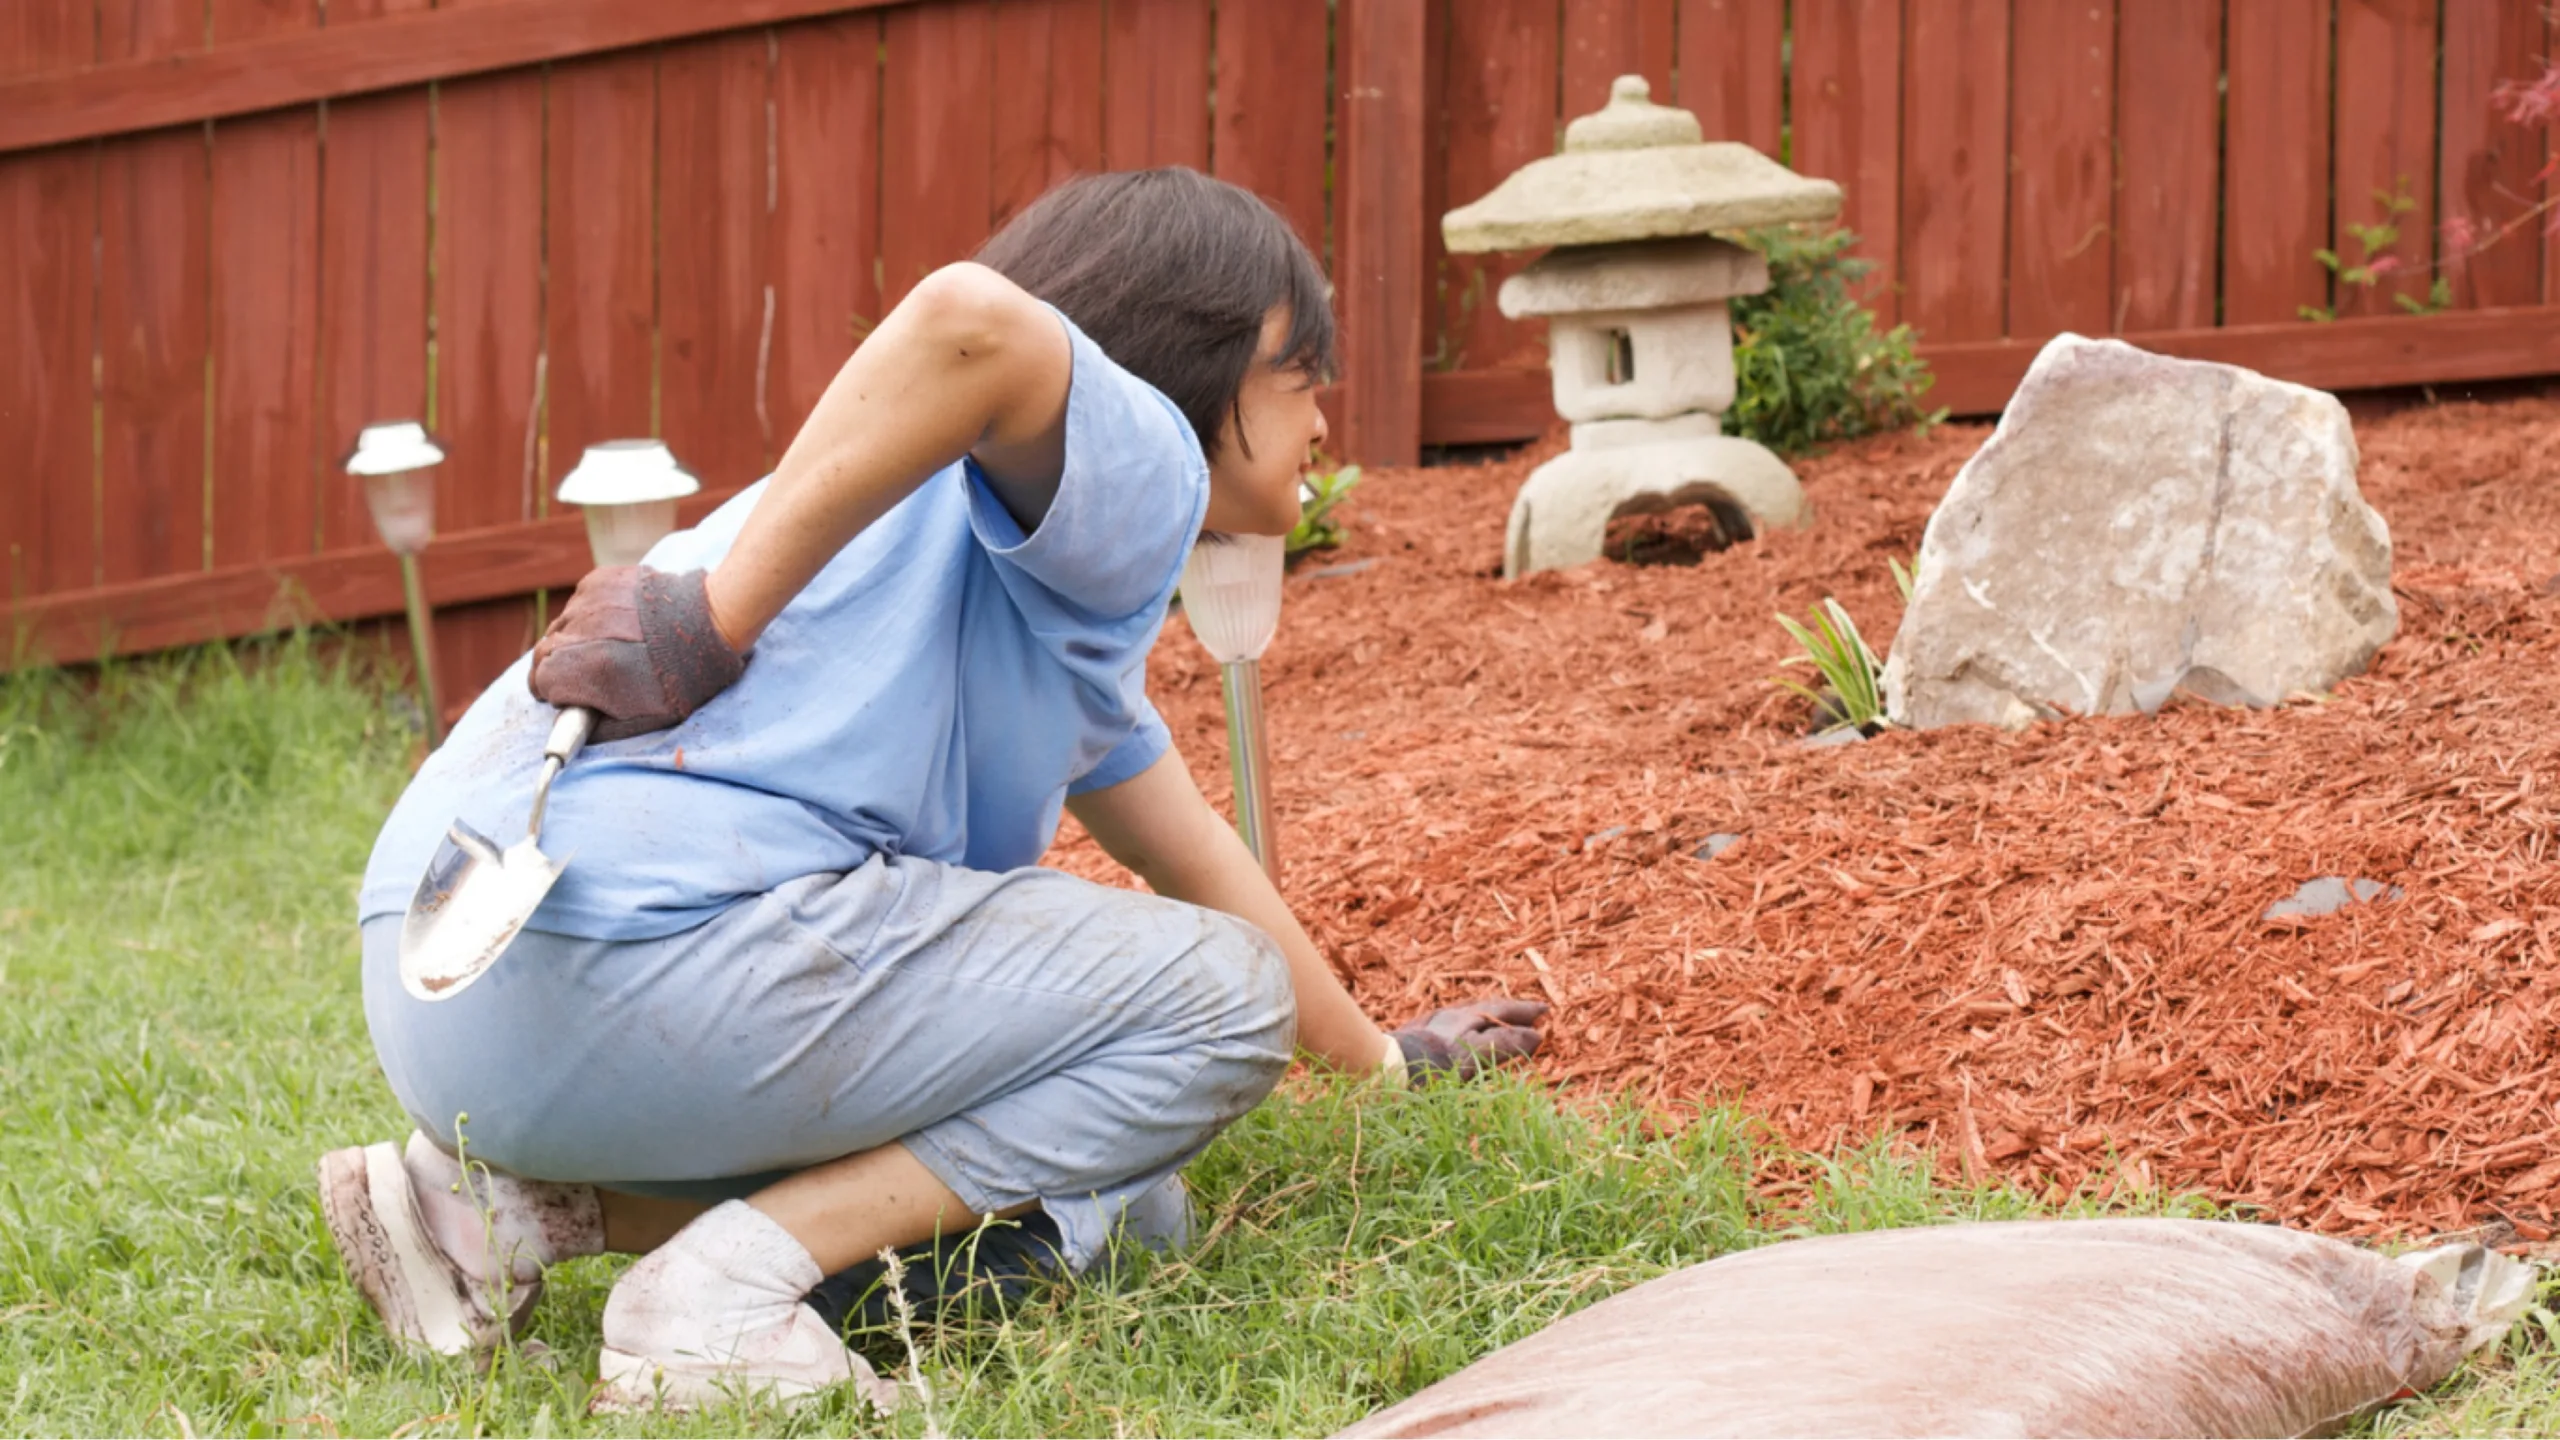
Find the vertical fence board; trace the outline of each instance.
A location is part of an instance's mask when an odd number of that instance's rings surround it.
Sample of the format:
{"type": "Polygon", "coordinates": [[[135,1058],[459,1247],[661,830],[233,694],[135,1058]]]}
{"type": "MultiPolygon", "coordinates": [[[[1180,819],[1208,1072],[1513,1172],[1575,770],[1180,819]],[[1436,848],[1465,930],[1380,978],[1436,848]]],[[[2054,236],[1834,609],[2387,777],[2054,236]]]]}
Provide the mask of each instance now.
{"type": "Polygon", "coordinates": [[[2340,315],[2395,313],[2394,295],[2423,300],[2429,290],[2434,254],[2437,106],[2437,0],[2337,0],[2335,158],[2329,244],[2349,266],[2363,262],[2366,255],[2349,226],[2393,223],[2399,235],[2383,252],[2397,267],[2372,287],[2338,284],[2336,308],[2340,315]],[[2394,216],[2393,205],[2403,198],[2413,207],[2394,216]]]}
{"type": "Polygon", "coordinates": [[[804,22],[781,29],[774,82],[777,203],[771,226],[776,315],[769,397],[777,445],[784,450],[858,340],[878,319],[879,168],[880,16],[861,14],[804,22]]]}
{"type": "MultiPolygon", "coordinates": [[[[101,378],[100,579],[111,584],[203,568],[205,547],[205,376],[209,242],[206,140],[200,125],[113,139],[102,145],[99,169],[100,371],[101,378]]],[[[147,58],[202,49],[201,7],[159,2],[107,5],[102,9],[98,48],[102,62],[147,58]]]]}
{"type": "Polygon", "coordinates": [[[1217,17],[1216,58],[1215,174],[1258,193],[1289,219],[1302,239],[1320,255],[1325,241],[1325,180],[1327,0],[1256,0],[1223,5],[1217,17]]]}
{"type": "Polygon", "coordinates": [[[1206,171],[1211,163],[1209,80],[1212,29],[1210,0],[1113,0],[1106,8],[1104,162],[1115,171],[1176,164],[1206,171]]]}
{"type": "Polygon", "coordinates": [[[2115,0],[2055,0],[2017,6],[2014,33],[2012,156],[2009,178],[2008,334],[2038,338],[2065,330],[2104,334],[2110,319],[2114,162],[2115,0]]]}
{"type": "MultiPolygon", "coordinates": [[[[91,252],[96,220],[96,146],[78,145],[0,157],[0,445],[19,469],[15,481],[0,484],[0,599],[85,587],[94,582],[92,303],[95,291],[91,252]]],[[[74,69],[92,59],[94,9],[91,0],[22,0],[0,15],[0,77],[74,69]]],[[[15,639],[0,636],[0,659],[6,659],[15,639]]]]}
{"type": "MultiPolygon", "coordinates": [[[[319,115],[316,107],[300,107],[215,123],[211,133],[210,236],[213,285],[208,319],[212,416],[210,471],[211,563],[216,566],[309,553],[319,541],[317,442],[314,407],[318,340],[319,115]]],[[[318,28],[319,0],[210,0],[212,44],[219,46],[318,28]]]]}
{"type": "MultiPolygon", "coordinates": [[[[319,519],[322,550],[365,543],[373,538],[358,483],[343,474],[339,465],[362,426],[378,421],[426,417],[429,148],[427,96],[418,90],[331,102],[325,110],[320,219],[319,519]]],[[[426,0],[335,0],[327,18],[330,24],[357,24],[386,15],[427,9],[426,0]]]]}
{"type": "Polygon", "coordinates": [[[1103,168],[1104,93],[1104,8],[1102,0],[996,0],[992,34],[993,105],[991,111],[992,228],[999,228],[1058,182],[1072,175],[1095,173],[1103,168]]]}
{"type": "Polygon", "coordinates": [[[657,275],[653,234],[658,215],[653,179],[656,56],[644,53],[555,65],[550,82],[550,164],[545,185],[548,257],[548,432],[556,472],[565,473],[588,443],[654,433],[654,341],[657,275]]]}
{"type": "Polygon", "coordinates": [[[373,536],[359,487],[339,466],[364,424],[426,416],[427,129],[424,96],[411,94],[332,104],[323,159],[320,447],[320,543],[323,550],[364,543],[373,536]]]}
{"type": "Polygon", "coordinates": [[[0,9],[0,78],[16,78],[54,74],[84,68],[94,61],[97,0],[15,0],[0,9]]]}
{"type": "Polygon", "coordinates": [[[1640,74],[1647,80],[1656,103],[1668,103],[1673,91],[1675,0],[1572,0],[1563,6],[1562,27],[1561,109],[1566,120],[1598,110],[1607,102],[1612,82],[1621,75],[1640,74]]]}
{"type": "Polygon", "coordinates": [[[769,434],[766,235],[772,178],[767,145],[768,36],[760,29],[670,45],[661,56],[657,144],[660,192],[659,311],[662,391],[661,430],[671,447],[711,485],[745,485],[764,474],[778,439],[769,434]]]}
{"type": "Polygon", "coordinates": [[[2293,320],[2304,306],[2325,307],[2330,301],[2329,276],[2312,254],[2329,238],[2330,0],[2241,0],[2228,14],[2226,134],[2231,138],[2225,172],[2221,323],[2234,325],[2293,320]]]}
{"type": "Polygon", "coordinates": [[[1439,220],[1452,206],[1449,190],[1447,123],[1453,0],[1425,0],[1423,69],[1422,236],[1422,288],[1421,341],[1424,372],[1454,371],[1457,362],[1439,318],[1446,308],[1450,258],[1439,220]]]}
{"type": "Polygon", "coordinates": [[[2008,49],[2011,19],[2009,0],[1907,0],[1904,54],[1901,272],[1904,285],[1904,315],[1926,339],[1941,342],[1998,339],[2006,329],[2003,303],[2008,179],[2008,49]]]}
{"type": "Polygon", "coordinates": [[[1052,78],[1050,69],[1052,36],[1058,18],[1055,0],[995,0],[991,47],[992,85],[990,120],[991,228],[1000,228],[1047,189],[1051,163],[1052,78]]]}
{"type": "Polygon", "coordinates": [[[2217,110],[2222,66],[2223,0],[2139,0],[2139,13],[2128,12],[2119,32],[2116,146],[2122,173],[2116,195],[2111,330],[2118,333],[2205,327],[2215,323],[2220,144],[2217,110]]]}
{"type": "Polygon", "coordinates": [[[1676,103],[1698,115],[1707,140],[1737,140],[1778,159],[1785,144],[1784,111],[1786,0],[1680,0],[1677,21],[1676,103]]]}
{"type": "Polygon", "coordinates": [[[1051,185],[1072,175],[1098,173],[1105,169],[1105,0],[1050,0],[1052,12],[1050,32],[1050,151],[1047,181],[1051,185]]]}
{"type": "Polygon", "coordinates": [[[1347,458],[1373,464],[1410,464],[1419,459],[1425,287],[1421,164],[1428,134],[1424,113],[1426,12],[1423,0],[1344,0],[1341,12],[1338,108],[1342,136],[1337,169],[1338,240],[1335,279],[1346,321],[1341,414],[1333,417],[1337,447],[1347,458]]]}
{"type": "MultiPolygon", "coordinates": [[[[1445,192],[1452,208],[1474,202],[1520,166],[1553,153],[1559,142],[1555,80],[1561,47],[1557,8],[1544,0],[1466,0],[1462,20],[1449,34],[1445,115],[1445,192]]],[[[1503,318],[1496,303],[1500,283],[1523,266],[1526,258],[1512,255],[1452,255],[1442,283],[1435,350],[1461,369],[1544,365],[1543,329],[1503,318]]]]}
{"type": "Polygon", "coordinates": [[[883,304],[890,307],[934,268],[969,256],[986,237],[993,206],[990,167],[992,93],[992,10],[983,0],[892,9],[887,15],[882,125],[883,304]]]}
{"type": "MultiPolygon", "coordinates": [[[[0,599],[84,587],[94,579],[92,408],[92,232],[96,215],[94,154],[90,146],[0,158],[0,436],[15,476],[0,485],[0,599]]],[[[0,635],[0,658],[15,643],[0,635]]]]}
{"type": "Polygon", "coordinates": [[[1900,0],[1793,0],[1792,167],[1805,174],[1835,180],[1845,189],[1841,225],[1861,237],[1854,253],[1876,266],[1860,292],[1885,326],[1902,315],[1900,179],[1902,17],[1900,0]]]}
{"type": "Polygon", "coordinates": [[[2543,0],[2459,0],[2445,8],[2439,165],[2444,223],[2471,233],[2445,246],[2443,266],[2456,308],[2537,304],[2546,300],[2534,224],[2527,216],[2539,199],[2537,175],[2545,157],[2543,132],[2515,124],[2494,106],[2498,85],[2535,76],[2544,50],[2543,0]]]}
{"type": "MultiPolygon", "coordinates": [[[[438,473],[441,529],[458,530],[534,517],[546,509],[540,436],[546,423],[539,391],[557,395],[561,372],[557,346],[545,371],[545,79],[539,72],[514,72],[443,84],[436,98],[436,419],[450,456],[438,473]]],[[[532,640],[536,606],[511,599],[440,610],[437,634],[443,700],[450,709],[466,701],[522,654],[532,640]]],[[[604,133],[555,133],[550,154],[576,157],[553,175],[611,167],[617,150],[604,133]]],[[[645,349],[628,379],[628,402],[645,422],[649,373],[645,349]]],[[[646,256],[647,164],[642,150],[632,224],[646,256]]],[[[609,62],[637,69],[643,142],[647,134],[648,56],[609,62]]],[[[565,438],[571,463],[582,440],[561,437],[555,412],[550,426],[556,457],[565,438]]]]}
{"type": "MultiPolygon", "coordinates": [[[[2560,213],[2560,165],[2551,162],[2560,160],[2560,119],[2542,125],[2542,145],[2550,159],[2542,176],[2542,196],[2553,209],[2542,215],[2542,299],[2549,305],[2560,300],[2560,220],[2552,220],[2552,213],[2560,213]]],[[[2542,52],[2552,64],[2560,64],[2560,13],[2554,13],[2542,32],[2542,52]]]]}

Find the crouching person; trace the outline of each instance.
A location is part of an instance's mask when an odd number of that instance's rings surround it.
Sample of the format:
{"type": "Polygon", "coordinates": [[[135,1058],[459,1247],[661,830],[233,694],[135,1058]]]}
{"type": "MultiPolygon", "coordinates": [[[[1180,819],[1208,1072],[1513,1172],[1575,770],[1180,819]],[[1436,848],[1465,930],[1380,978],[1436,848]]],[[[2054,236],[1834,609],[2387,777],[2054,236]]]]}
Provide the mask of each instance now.
{"type": "Polygon", "coordinates": [[[925,279],[848,359],[772,475],[631,567],[591,573],[533,653],[483,695],[415,779],[382,831],[361,891],[364,1003],[382,1068],[418,1133],[323,1158],[321,1201],[349,1272],[396,1337],[443,1352],[489,1347],[526,1318],[549,1263],[608,1250],[646,1255],[615,1284],[603,1317],[603,1404],[691,1403],[743,1389],[791,1397],[870,1375],[807,1299],[830,1274],[999,1216],[1040,1228],[1063,1270],[1084,1270],[1121,1234],[1168,1240],[1186,1223],[1179,1169],[1270,1092],[1297,1047],[1333,1069],[1461,1073],[1536,1048],[1539,1006],[1506,1000],[1442,1011],[1388,1036],[1358,1010],[1234,833],[1200,797],[1144,691],[1144,668],[1189,547],[1205,533],[1283,534],[1295,521],[1300,470],[1326,430],[1313,391],[1333,363],[1334,331],[1321,272],[1283,222],[1248,193],[1184,170],[1088,177],[1045,196],[966,263],[925,279]],[[558,705],[592,706],[604,720],[549,797],[544,848],[575,860],[498,966],[449,1000],[418,1001],[397,980],[398,937],[409,894],[454,816],[491,835],[520,834],[558,705]],[[1126,892],[1038,868],[1063,806],[1155,893],[1126,892]]]}

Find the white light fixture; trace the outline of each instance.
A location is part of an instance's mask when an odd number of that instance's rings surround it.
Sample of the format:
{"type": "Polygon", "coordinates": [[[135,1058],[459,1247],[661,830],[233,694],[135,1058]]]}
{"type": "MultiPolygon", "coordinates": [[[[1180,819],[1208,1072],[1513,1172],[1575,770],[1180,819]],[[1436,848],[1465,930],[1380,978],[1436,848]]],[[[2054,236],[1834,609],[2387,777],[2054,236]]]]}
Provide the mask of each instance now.
{"type": "Polygon", "coordinates": [[[1238,831],[1276,886],[1281,873],[1270,803],[1268,765],[1259,663],[1275,632],[1281,607],[1285,560],[1285,536],[1203,536],[1188,558],[1179,585],[1184,612],[1197,638],[1221,666],[1238,831]]]}
{"type": "Polygon", "coordinates": [[[663,442],[652,438],[604,441],[587,446],[578,465],[564,477],[555,495],[558,500],[584,509],[592,556],[597,566],[636,565],[659,539],[676,529],[677,501],[700,491],[699,479],[684,468],[663,442]]]}
{"type": "Polygon", "coordinates": [[[445,460],[445,452],[423,425],[411,420],[365,425],[344,465],[346,472],[362,480],[367,506],[379,535],[394,552],[410,556],[422,551],[433,537],[435,508],[432,477],[425,473],[445,460]]]}
{"type": "Polygon", "coordinates": [[[431,470],[445,459],[444,450],[422,424],[412,420],[365,425],[343,466],[347,473],[361,480],[369,513],[380,538],[398,557],[429,746],[441,743],[441,711],[435,671],[431,612],[424,599],[417,558],[434,537],[435,497],[431,470]]]}

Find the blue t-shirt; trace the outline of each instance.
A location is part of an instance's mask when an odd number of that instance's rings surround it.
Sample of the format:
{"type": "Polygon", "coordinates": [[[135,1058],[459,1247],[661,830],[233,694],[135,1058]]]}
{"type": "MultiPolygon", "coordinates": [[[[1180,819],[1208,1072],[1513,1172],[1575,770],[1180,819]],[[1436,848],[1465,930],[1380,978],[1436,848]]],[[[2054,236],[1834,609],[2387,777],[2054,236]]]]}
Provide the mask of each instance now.
{"type": "MultiPolygon", "coordinates": [[[[611,941],[671,935],[797,876],[853,869],[878,852],[995,870],[1034,864],[1051,844],[1065,796],[1129,780],[1166,753],[1170,736],[1144,695],[1145,661],[1208,503],[1207,469],[1198,440],[1176,407],[1063,319],[1072,349],[1063,472],[1053,505],[1027,537],[971,461],[942,470],[849,543],[763,632],[738,683],[674,729],[587,748],[555,783],[541,844],[569,867],[531,922],[534,928],[611,941]]],[[[360,895],[361,919],[403,912],[433,852],[457,815],[503,846],[522,836],[553,710],[527,691],[525,658],[494,681],[415,777],[377,839],[360,895]]],[[[646,563],[668,572],[711,567],[725,554],[765,485],[758,484],[651,550],[646,563]]]]}

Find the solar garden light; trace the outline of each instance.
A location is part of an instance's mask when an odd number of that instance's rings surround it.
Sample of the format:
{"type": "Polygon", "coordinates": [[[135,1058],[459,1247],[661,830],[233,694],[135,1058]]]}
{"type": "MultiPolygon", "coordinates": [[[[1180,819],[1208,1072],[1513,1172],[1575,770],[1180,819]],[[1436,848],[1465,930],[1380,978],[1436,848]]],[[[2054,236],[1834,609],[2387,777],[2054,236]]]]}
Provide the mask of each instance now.
{"type": "Polygon", "coordinates": [[[412,420],[365,425],[343,469],[362,481],[367,508],[380,538],[398,557],[429,746],[441,744],[441,713],[436,680],[431,612],[424,599],[417,558],[433,538],[435,499],[431,470],[446,458],[443,449],[423,425],[412,420]]]}
{"type": "Polygon", "coordinates": [[[1180,595],[1192,629],[1221,668],[1237,826],[1248,847],[1276,885],[1280,872],[1268,787],[1268,767],[1259,662],[1276,629],[1281,602],[1285,536],[1208,536],[1195,546],[1180,577],[1180,595]]]}
{"type": "Polygon", "coordinates": [[[677,501],[700,491],[699,478],[683,468],[662,440],[625,438],[588,445],[578,465],[563,478],[555,498],[584,509],[592,556],[598,567],[637,564],[655,543],[675,529],[677,501]]]}

